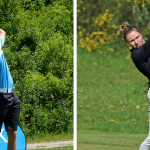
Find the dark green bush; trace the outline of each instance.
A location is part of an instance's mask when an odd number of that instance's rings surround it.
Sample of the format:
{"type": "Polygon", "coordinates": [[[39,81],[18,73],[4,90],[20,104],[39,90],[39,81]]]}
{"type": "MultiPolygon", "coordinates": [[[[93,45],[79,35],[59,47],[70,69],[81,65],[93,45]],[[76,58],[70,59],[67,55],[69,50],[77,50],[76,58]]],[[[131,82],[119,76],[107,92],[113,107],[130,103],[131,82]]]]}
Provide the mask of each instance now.
{"type": "MultiPolygon", "coordinates": [[[[17,94],[21,97],[23,106],[21,107],[22,117],[20,117],[20,123],[24,122],[23,123],[23,126],[28,126],[29,130],[33,132],[37,132],[37,130],[43,132],[53,132],[58,133],[68,131],[68,128],[71,126],[73,109],[73,101],[71,93],[73,91],[67,91],[69,90],[65,87],[67,86],[66,81],[65,82],[49,73],[46,77],[38,73],[27,72],[29,73],[25,79],[25,83],[19,91],[21,91],[17,94]],[[70,92],[70,95],[67,94],[70,92]]],[[[18,88],[20,87],[15,86],[18,88]]],[[[28,130],[27,131],[30,133],[28,130]]]]}

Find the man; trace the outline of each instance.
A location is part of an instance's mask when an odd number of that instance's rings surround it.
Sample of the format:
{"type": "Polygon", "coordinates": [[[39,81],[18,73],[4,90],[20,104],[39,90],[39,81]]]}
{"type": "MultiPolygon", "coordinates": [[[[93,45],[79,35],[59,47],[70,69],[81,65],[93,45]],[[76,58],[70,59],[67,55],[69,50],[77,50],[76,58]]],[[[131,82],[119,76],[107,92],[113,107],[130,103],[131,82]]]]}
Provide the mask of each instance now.
{"type": "Polygon", "coordinates": [[[13,80],[9,71],[9,69],[6,61],[2,50],[1,48],[3,47],[5,40],[6,34],[4,30],[0,29],[0,128],[1,128],[3,123],[4,123],[8,138],[8,143],[7,150],[16,150],[16,146],[17,128],[19,118],[20,110],[20,102],[14,90],[13,84],[13,80]]]}

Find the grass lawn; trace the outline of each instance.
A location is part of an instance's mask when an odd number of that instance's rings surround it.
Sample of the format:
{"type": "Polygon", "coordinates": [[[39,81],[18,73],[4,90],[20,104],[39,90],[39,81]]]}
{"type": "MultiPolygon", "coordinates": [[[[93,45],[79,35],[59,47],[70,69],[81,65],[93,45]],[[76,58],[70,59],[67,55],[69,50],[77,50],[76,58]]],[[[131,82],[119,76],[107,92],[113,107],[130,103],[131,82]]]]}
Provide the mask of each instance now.
{"type": "Polygon", "coordinates": [[[101,54],[97,52],[93,53],[88,53],[82,49],[78,49],[77,62],[77,128],[80,130],[93,130],[113,132],[144,133],[148,133],[149,120],[149,116],[148,109],[149,105],[147,97],[148,82],[147,78],[142,75],[135,67],[131,59],[126,59],[129,58],[130,52],[124,52],[120,51],[112,52],[108,52],[105,54],[101,54]]]}
{"type": "Polygon", "coordinates": [[[128,133],[110,132],[102,132],[98,131],[84,130],[80,131],[79,129],[78,134],[78,140],[77,149],[80,150],[138,150],[142,141],[144,141],[148,134],[134,134],[128,133]]]}
{"type": "Polygon", "coordinates": [[[48,134],[34,135],[33,137],[29,137],[25,140],[27,140],[27,143],[37,143],[48,142],[53,141],[51,142],[56,141],[64,141],[73,140],[73,133],[71,133],[67,132],[69,133],[62,133],[57,135],[51,134],[52,135],[48,134]]]}
{"type": "Polygon", "coordinates": [[[130,57],[130,51],[125,50],[124,51],[120,43],[114,46],[114,52],[106,51],[109,46],[99,52],[88,53],[87,51],[80,48],[78,48],[77,53],[77,144],[78,150],[93,150],[98,149],[104,150],[106,149],[117,150],[121,149],[122,150],[138,149],[143,140],[147,137],[149,129],[149,113],[148,111],[149,105],[147,97],[148,84],[148,80],[137,70],[130,57]]]}

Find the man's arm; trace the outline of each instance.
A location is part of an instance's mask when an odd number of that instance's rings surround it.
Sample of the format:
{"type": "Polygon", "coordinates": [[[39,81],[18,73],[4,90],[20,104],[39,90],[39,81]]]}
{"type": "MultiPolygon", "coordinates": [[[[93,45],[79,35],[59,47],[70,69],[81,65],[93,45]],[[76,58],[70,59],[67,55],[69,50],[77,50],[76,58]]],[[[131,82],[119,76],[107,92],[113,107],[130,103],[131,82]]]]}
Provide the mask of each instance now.
{"type": "Polygon", "coordinates": [[[2,37],[5,43],[6,32],[4,30],[0,29],[0,37],[2,37]]]}

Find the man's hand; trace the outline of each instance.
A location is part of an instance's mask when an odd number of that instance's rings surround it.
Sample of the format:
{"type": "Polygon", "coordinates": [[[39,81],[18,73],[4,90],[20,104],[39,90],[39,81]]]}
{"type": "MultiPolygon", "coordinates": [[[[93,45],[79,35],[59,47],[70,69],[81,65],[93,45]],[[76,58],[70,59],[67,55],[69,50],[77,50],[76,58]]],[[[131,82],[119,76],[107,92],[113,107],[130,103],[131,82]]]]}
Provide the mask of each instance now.
{"type": "Polygon", "coordinates": [[[0,37],[2,37],[5,43],[6,32],[4,30],[0,29],[0,37]]]}

